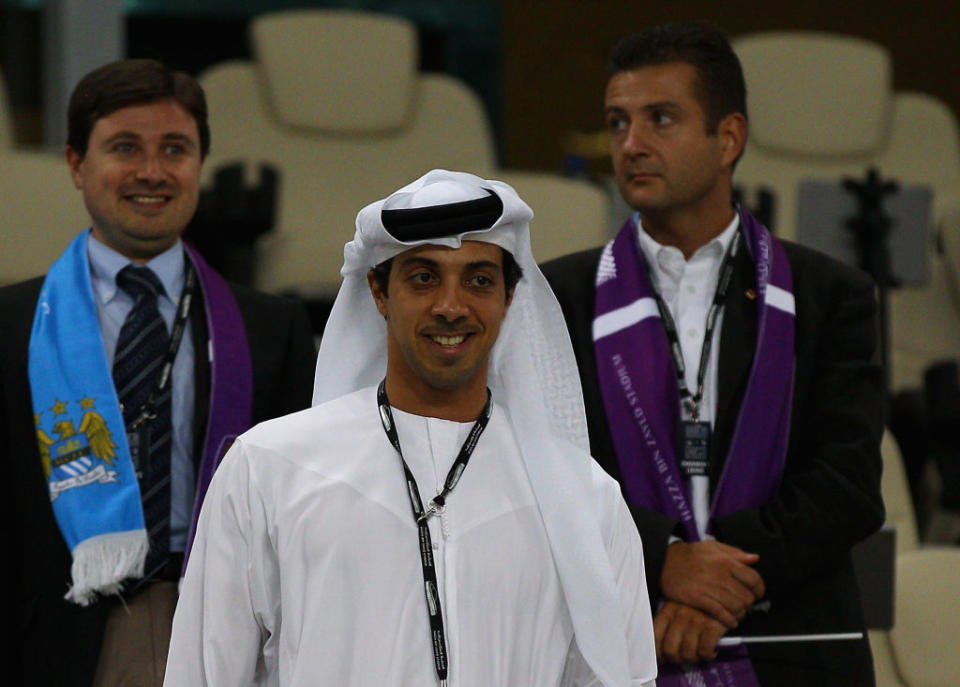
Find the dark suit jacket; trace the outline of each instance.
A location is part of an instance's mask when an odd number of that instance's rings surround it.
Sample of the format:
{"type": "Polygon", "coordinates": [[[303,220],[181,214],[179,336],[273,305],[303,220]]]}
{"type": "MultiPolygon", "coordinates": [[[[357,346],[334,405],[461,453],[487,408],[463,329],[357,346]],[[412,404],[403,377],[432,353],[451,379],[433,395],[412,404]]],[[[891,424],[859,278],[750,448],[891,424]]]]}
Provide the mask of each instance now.
{"type": "MultiPolygon", "coordinates": [[[[90,685],[96,668],[107,610],[115,600],[103,600],[83,608],[62,599],[69,585],[71,556],[55,521],[39,455],[27,372],[28,346],[36,304],[43,278],[0,288],[0,320],[4,329],[0,338],[0,448],[4,477],[3,522],[11,527],[5,539],[8,556],[4,574],[12,578],[4,588],[7,624],[13,629],[14,640],[6,644],[3,679],[8,684],[57,687],[90,685]]],[[[245,325],[254,371],[253,423],[308,407],[311,400],[316,357],[312,333],[304,308],[294,301],[260,293],[232,285],[245,325]]],[[[196,408],[195,415],[195,461],[199,454],[206,426],[210,381],[209,361],[198,353],[207,349],[207,333],[202,300],[196,298],[191,313],[195,355],[196,408]]]]}
{"type": "MultiPolygon", "coordinates": [[[[752,611],[732,635],[801,634],[864,630],[859,595],[849,549],[883,524],[884,510],[879,488],[881,469],[879,442],[882,431],[882,378],[876,359],[877,324],[873,284],[864,274],[807,248],[784,242],[793,276],[796,311],[796,371],[790,439],[782,483],[774,499],[761,508],[740,511],[715,520],[713,528],[718,540],[761,555],[757,568],[766,583],[769,612],[752,611]]],[[[620,473],[598,383],[591,331],[594,309],[594,283],[600,248],[562,257],[542,266],[564,311],[578,361],[587,411],[592,455],[618,480],[620,473]]],[[[741,251],[726,299],[720,341],[717,409],[710,458],[711,495],[722,469],[746,387],[756,345],[757,317],[755,303],[745,293],[756,284],[749,251],[741,251]]],[[[762,685],[779,687],[791,685],[844,686],[874,684],[869,646],[866,641],[753,645],[749,650],[762,685]]],[[[648,586],[656,610],[660,577],[669,536],[678,532],[677,522],[659,513],[631,505],[642,538],[648,586]]]]}

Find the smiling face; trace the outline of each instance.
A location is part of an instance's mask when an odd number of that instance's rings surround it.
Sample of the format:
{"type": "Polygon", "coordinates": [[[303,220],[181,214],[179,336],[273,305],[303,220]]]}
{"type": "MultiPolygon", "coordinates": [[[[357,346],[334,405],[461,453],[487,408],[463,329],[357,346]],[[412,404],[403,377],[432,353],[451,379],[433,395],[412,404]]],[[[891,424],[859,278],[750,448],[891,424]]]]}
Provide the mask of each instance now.
{"type": "Polygon", "coordinates": [[[686,62],[668,62],[614,74],[608,83],[605,99],[606,125],[611,135],[611,151],[615,176],[622,195],[629,205],[640,212],[646,228],[660,224],[683,223],[684,217],[701,224],[726,224],[731,216],[731,179],[733,165],[745,141],[746,125],[742,114],[735,113],[723,118],[715,131],[708,131],[704,109],[696,94],[696,68],[686,62]]]}
{"type": "Polygon", "coordinates": [[[84,200],[91,217],[94,237],[134,261],[145,262],[173,245],[186,227],[197,207],[202,159],[198,129],[193,116],[174,100],[162,100],[121,108],[97,120],[91,132],[85,156],[68,146],[66,155],[75,186],[83,192],[84,200]]]}
{"type": "Polygon", "coordinates": [[[368,281],[379,312],[386,319],[388,344],[387,389],[392,404],[410,412],[457,420],[475,419],[486,398],[487,364],[509,306],[503,274],[503,250],[494,244],[464,240],[459,250],[428,244],[397,255],[392,261],[387,294],[370,272],[368,281]]]}

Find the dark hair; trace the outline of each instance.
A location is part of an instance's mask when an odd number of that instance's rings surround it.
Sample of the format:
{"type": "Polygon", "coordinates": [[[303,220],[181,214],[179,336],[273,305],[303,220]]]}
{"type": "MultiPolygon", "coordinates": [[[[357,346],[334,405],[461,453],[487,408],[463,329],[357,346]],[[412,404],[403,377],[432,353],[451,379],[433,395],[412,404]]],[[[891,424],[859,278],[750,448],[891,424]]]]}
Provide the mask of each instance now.
{"type": "MultiPolygon", "coordinates": [[[[523,275],[522,269],[519,265],[511,252],[501,248],[503,259],[503,272],[506,296],[509,299],[517,284],[523,275]]],[[[390,258],[378,264],[372,268],[374,278],[384,295],[388,294],[389,279],[393,258],[390,258]]]]}
{"type": "Polygon", "coordinates": [[[90,134],[97,120],[127,106],[144,104],[161,100],[172,100],[179,104],[193,116],[199,131],[201,154],[205,159],[210,147],[210,133],[207,118],[207,105],[203,90],[197,81],[185,72],[173,71],[157,60],[147,59],[128,59],[107,64],[85,75],[73,90],[68,107],[67,126],[67,144],[82,156],[86,155],[90,134]]]}
{"type": "Polygon", "coordinates": [[[655,26],[623,38],[611,50],[608,68],[610,78],[621,72],[673,62],[684,62],[694,67],[697,73],[696,96],[704,110],[708,135],[716,132],[720,121],[729,114],[737,112],[747,118],[746,89],[741,64],[724,33],[715,26],[697,23],[672,23],[655,26]]]}

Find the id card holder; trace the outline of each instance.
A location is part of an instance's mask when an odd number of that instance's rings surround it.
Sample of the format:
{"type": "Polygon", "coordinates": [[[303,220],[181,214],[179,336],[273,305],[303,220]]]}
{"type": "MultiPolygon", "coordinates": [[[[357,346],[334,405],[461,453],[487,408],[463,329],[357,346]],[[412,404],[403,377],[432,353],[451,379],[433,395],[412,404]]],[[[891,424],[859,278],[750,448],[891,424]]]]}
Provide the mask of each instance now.
{"type": "Polygon", "coordinates": [[[134,469],[138,482],[144,478],[146,451],[149,444],[148,428],[142,426],[139,428],[128,430],[127,436],[130,454],[134,469]]]}
{"type": "Polygon", "coordinates": [[[684,420],[679,423],[677,453],[682,474],[685,478],[708,475],[709,461],[709,445],[711,434],[711,423],[688,420],[684,420]]]}

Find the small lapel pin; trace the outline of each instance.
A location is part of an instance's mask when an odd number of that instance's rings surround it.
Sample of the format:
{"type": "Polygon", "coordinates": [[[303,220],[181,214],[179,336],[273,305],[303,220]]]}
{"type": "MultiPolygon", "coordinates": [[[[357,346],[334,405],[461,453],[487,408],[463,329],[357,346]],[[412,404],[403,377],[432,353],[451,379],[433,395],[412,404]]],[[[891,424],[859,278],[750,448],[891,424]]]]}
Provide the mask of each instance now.
{"type": "Polygon", "coordinates": [[[756,292],[753,288],[748,288],[745,292],[745,296],[750,300],[755,300],[757,296],[756,292]]]}

